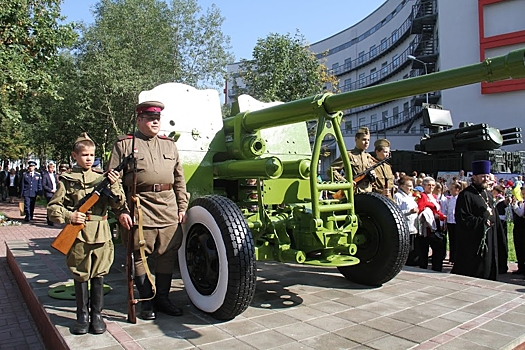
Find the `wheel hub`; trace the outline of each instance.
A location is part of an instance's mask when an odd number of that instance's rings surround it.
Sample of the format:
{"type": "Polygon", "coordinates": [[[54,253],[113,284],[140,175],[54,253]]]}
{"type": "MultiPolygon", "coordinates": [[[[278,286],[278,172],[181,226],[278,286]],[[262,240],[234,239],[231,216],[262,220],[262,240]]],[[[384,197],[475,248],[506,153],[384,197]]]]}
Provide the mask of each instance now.
{"type": "Polygon", "coordinates": [[[192,227],[188,233],[186,244],[186,261],[188,272],[193,284],[199,293],[203,295],[211,295],[217,286],[219,275],[219,258],[216,245],[212,235],[204,225],[197,224],[192,227]]]}

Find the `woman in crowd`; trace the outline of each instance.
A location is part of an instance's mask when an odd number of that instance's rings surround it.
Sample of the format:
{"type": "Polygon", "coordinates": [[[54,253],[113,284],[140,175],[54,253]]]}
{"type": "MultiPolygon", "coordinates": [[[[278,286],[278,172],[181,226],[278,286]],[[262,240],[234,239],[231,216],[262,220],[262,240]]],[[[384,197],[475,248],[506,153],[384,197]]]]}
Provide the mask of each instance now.
{"type": "Polygon", "coordinates": [[[410,249],[408,258],[406,264],[410,266],[417,266],[419,258],[419,245],[417,224],[418,206],[413,194],[413,177],[403,176],[398,179],[398,190],[393,197],[404,215],[408,225],[410,236],[410,249]]]}
{"type": "Polygon", "coordinates": [[[429,246],[432,250],[432,270],[437,271],[442,271],[444,254],[443,247],[443,234],[440,222],[446,220],[446,216],[441,211],[441,205],[433,193],[436,183],[433,177],[425,177],[423,180],[423,187],[424,191],[418,201],[420,230],[421,250],[419,260],[420,262],[419,267],[426,269],[428,265],[428,258],[429,246]]]}

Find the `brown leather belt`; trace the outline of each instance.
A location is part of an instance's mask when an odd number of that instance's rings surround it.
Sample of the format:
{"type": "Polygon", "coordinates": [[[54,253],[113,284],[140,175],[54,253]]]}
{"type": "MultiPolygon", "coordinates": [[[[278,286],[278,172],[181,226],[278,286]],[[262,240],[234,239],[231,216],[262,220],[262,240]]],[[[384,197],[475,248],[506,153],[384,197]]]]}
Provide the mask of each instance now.
{"type": "Polygon", "coordinates": [[[107,220],[108,216],[107,215],[103,216],[91,214],[86,214],[86,221],[102,221],[107,220]]]}
{"type": "MultiPolygon", "coordinates": [[[[137,193],[144,192],[160,192],[170,190],[174,189],[173,188],[173,184],[155,184],[151,185],[144,185],[138,186],[136,187],[136,191],[137,193]]],[[[130,190],[131,192],[131,187],[130,190]]]]}

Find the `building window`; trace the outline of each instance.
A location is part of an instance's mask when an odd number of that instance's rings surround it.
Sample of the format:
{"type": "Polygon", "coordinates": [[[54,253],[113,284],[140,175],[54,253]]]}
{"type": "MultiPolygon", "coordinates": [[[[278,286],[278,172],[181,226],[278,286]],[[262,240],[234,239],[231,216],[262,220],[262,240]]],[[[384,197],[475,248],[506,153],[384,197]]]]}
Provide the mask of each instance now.
{"type": "Polygon", "coordinates": [[[380,48],[381,51],[383,51],[387,49],[387,38],[383,38],[381,41],[380,48]]]}
{"type": "Polygon", "coordinates": [[[397,106],[395,107],[393,107],[393,117],[395,121],[396,119],[396,122],[399,118],[399,107],[397,106]]]}
{"type": "Polygon", "coordinates": [[[364,62],[364,60],[365,52],[363,51],[361,51],[358,56],[358,63],[360,64],[364,62]]]}
{"type": "Polygon", "coordinates": [[[348,70],[350,70],[352,66],[352,62],[350,57],[346,59],[345,59],[344,63],[344,67],[345,71],[348,70]]]}
{"type": "Polygon", "coordinates": [[[351,133],[352,131],[352,121],[346,121],[345,124],[345,131],[351,133]]]}
{"type": "Polygon", "coordinates": [[[374,68],[370,70],[370,81],[372,82],[376,80],[377,78],[377,73],[376,68],[374,68]]]}
{"type": "Polygon", "coordinates": [[[376,56],[377,52],[377,50],[376,45],[374,45],[370,47],[370,57],[372,57],[376,56]]]}
{"type": "Polygon", "coordinates": [[[364,124],[365,126],[366,118],[364,117],[360,117],[359,120],[359,127],[363,126],[364,124]]]}
{"type": "Polygon", "coordinates": [[[350,77],[349,79],[345,79],[344,82],[343,90],[346,91],[347,91],[351,90],[351,86],[352,80],[350,77]]]}
{"type": "Polygon", "coordinates": [[[361,73],[360,75],[359,73],[359,87],[363,87],[365,85],[366,81],[365,73],[361,73]]]}
{"type": "Polygon", "coordinates": [[[405,102],[403,105],[403,117],[406,118],[408,117],[409,111],[409,102],[405,102]]]}
{"type": "Polygon", "coordinates": [[[334,63],[333,65],[332,63],[332,68],[333,74],[339,74],[339,63],[334,63]]]}
{"type": "Polygon", "coordinates": [[[383,62],[381,66],[381,76],[384,77],[388,72],[388,62],[383,62]]]}
{"type": "Polygon", "coordinates": [[[392,40],[392,43],[396,42],[398,39],[398,33],[397,29],[393,31],[391,36],[392,40]]]}
{"type": "Polygon", "coordinates": [[[395,68],[399,65],[399,55],[395,54],[397,55],[394,55],[392,59],[393,65],[394,69],[395,68]]]}

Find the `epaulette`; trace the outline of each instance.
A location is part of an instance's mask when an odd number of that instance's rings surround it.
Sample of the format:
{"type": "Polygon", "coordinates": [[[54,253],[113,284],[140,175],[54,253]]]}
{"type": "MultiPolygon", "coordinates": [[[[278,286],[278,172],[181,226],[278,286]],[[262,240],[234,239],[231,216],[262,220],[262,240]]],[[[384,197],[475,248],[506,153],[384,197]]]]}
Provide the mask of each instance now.
{"type": "Polygon", "coordinates": [[[175,142],[175,140],[174,139],[164,135],[158,135],[159,140],[160,139],[167,140],[175,142]]]}
{"type": "Polygon", "coordinates": [[[64,173],[59,175],[59,179],[62,179],[66,181],[78,182],[82,181],[81,180],[72,176],[71,173],[64,173]]]}
{"type": "Polygon", "coordinates": [[[122,135],[118,136],[117,140],[120,141],[128,139],[132,139],[133,138],[133,134],[131,132],[130,134],[122,135]]]}

